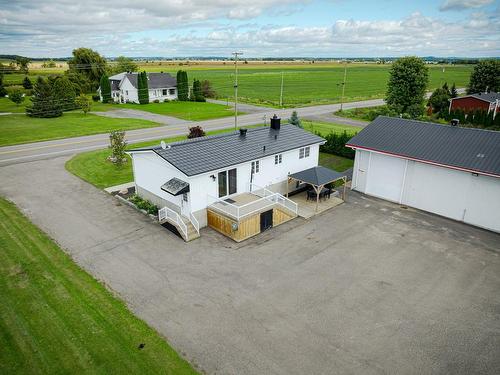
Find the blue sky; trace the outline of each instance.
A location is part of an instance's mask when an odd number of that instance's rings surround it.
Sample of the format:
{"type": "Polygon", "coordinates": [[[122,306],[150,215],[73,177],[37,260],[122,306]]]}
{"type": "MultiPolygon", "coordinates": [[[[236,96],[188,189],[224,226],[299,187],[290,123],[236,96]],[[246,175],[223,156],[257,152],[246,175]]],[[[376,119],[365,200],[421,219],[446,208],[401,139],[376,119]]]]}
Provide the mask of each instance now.
{"type": "Polygon", "coordinates": [[[467,0],[407,1],[385,0],[375,1],[315,0],[117,0],[76,2],[65,0],[48,0],[43,2],[23,0],[12,1],[0,0],[0,51],[37,57],[48,56],[60,57],[70,55],[72,49],[82,46],[93,48],[106,56],[227,56],[234,49],[243,50],[248,57],[276,56],[300,56],[323,57],[364,56],[376,57],[409,55],[460,56],[475,57],[500,55],[500,0],[467,0]]]}

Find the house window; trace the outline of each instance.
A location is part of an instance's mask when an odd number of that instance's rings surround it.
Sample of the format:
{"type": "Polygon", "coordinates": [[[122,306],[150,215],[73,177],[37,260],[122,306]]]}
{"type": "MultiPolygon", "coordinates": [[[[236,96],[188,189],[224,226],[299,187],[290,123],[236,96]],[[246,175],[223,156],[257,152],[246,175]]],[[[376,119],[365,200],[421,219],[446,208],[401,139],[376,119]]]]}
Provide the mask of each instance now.
{"type": "Polygon", "coordinates": [[[164,96],[168,95],[168,90],[166,89],[162,89],[162,95],[164,96]]]}
{"type": "Polygon", "coordinates": [[[275,155],[275,165],[283,163],[282,162],[282,154],[277,154],[279,155],[275,155]]]}
{"type": "Polygon", "coordinates": [[[260,169],[260,161],[253,161],[251,164],[251,172],[252,174],[259,173],[260,169]]]}
{"type": "Polygon", "coordinates": [[[125,91],[126,95],[128,95],[128,90],[125,91]]]}
{"type": "Polygon", "coordinates": [[[188,202],[188,194],[187,193],[183,193],[183,200],[184,202],[188,202]]]}
{"type": "Polygon", "coordinates": [[[230,169],[232,170],[223,171],[218,173],[218,193],[219,197],[223,197],[227,195],[234,194],[237,192],[237,169],[230,169]]]}
{"type": "Polygon", "coordinates": [[[299,151],[299,159],[300,159],[311,156],[310,155],[310,146],[306,146],[308,147],[300,148],[299,151]]]}
{"type": "Polygon", "coordinates": [[[169,95],[175,95],[175,91],[176,93],[175,89],[168,89],[169,95]]]}

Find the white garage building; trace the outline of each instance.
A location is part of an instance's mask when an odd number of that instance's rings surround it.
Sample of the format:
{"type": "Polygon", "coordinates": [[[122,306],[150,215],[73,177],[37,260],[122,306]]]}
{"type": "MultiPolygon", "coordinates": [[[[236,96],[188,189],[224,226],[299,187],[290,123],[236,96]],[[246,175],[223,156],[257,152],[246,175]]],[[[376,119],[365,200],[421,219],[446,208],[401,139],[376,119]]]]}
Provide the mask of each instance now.
{"type": "Polygon", "coordinates": [[[380,116],[350,140],[346,146],[356,150],[355,163],[353,173],[352,189],[370,195],[408,206],[420,209],[500,233],[500,132],[431,123],[380,116]]]}

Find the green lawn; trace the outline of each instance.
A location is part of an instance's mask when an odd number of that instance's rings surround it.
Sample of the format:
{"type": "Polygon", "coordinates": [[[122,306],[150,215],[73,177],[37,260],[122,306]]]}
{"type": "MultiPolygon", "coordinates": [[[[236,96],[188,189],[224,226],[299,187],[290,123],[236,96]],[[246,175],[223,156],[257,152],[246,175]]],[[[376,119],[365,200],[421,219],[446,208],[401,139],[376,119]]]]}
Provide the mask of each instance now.
{"type": "Polygon", "coordinates": [[[1,290],[0,317],[0,374],[196,374],[190,365],[177,354],[159,334],[131,313],[124,304],[103,286],[75,264],[68,255],[46,235],[21,214],[14,204],[0,198],[0,286],[1,290]],[[146,345],[141,351],[138,346],[142,343],[146,345]]]}
{"type": "MultiPolygon", "coordinates": [[[[81,153],[75,156],[66,163],[66,169],[75,175],[101,189],[133,181],[133,175],[131,161],[127,155],[128,162],[121,166],[117,166],[108,161],[107,158],[110,154],[110,150],[104,149],[81,153]]],[[[160,139],[157,140],[129,145],[128,149],[151,146],[160,144],[160,139]]],[[[332,131],[341,131],[345,130],[349,131],[357,128],[341,125],[329,124],[332,131]]],[[[333,157],[330,162],[335,162],[340,163],[343,159],[345,163],[352,163],[351,160],[336,156],[330,155],[333,157]]],[[[165,142],[173,142],[186,139],[185,135],[180,137],[164,139],[165,142]]],[[[233,131],[230,129],[224,129],[207,133],[210,135],[233,131]]],[[[314,123],[317,124],[322,124],[323,128],[326,128],[327,123],[314,123]]],[[[331,166],[337,170],[342,170],[350,168],[338,169],[331,166]]],[[[255,125],[254,128],[263,125],[255,125]]]]}
{"type": "Polygon", "coordinates": [[[135,119],[118,119],[102,117],[89,114],[85,115],[81,113],[73,112],[66,112],[61,117],[44,119],[45,118],[33,118],[22,114],[12,115],[0,115],[0,146],[10,145],[40,141],[96,134],[109,132],[113,130],[126,130],[159,126],[158,124],[150,121],[135,119]]]}
{"type": "Polygon", "coordinates": [[[0,113],[3,112],[20,113],[24,113],[26,104],[30,103],[29,97],[26,97],[24,101],[24,102],[19,105],[14,104],[9,98],[0,98],[0,113]]]}
{"type": "Polygon", "coordinates": [[[172,102],[156,103],[151,103],[142,105],[130,103],[118,104],[100,104],[91,110],[97,111],[101,108],[111,107],[111,109],[115,109],[126,108],[150,112],[152,113],[171,116],[186,120],[195,121],[199,121],[230,116],[234,116],[234,112],[232,108],[224,105],[205,102],[192,102],[170,101],[172,102]]]}
{"type": "Polygon", "coordinates": [[[302,122],[303,128],[313,133],[317,132],[321,135],[325,136],[330,133],[334,132],[335,133],[341,133],[345,131],[348,133],[354,133],[358,132],[363,128],[346,125],[325,122],[311,121],[303,120],[302,122]]]}
{"type": "Polygon", "coordinates": [[[341,111],[337,111],[333,114],[339,116],[359,120],[370,121],[374,121],[370,113],[374,113],[387,107],[385,106],[366,107],[349,109],[341,111]]]}
{"type": "Polygon", "coordinates": [[[341,172],[353,167],[354,163],[354,160],[335,155],[320,152],[319,157],[319,165],[341,172]]]}

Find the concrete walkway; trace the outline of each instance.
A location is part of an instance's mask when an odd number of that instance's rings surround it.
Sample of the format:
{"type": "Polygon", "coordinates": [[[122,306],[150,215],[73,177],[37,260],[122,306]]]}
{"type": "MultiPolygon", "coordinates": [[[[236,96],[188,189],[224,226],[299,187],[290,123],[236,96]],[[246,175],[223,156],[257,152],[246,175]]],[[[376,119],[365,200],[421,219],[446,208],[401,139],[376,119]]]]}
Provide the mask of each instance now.
{"type": "Polygon", "coordinates": [[[347,202],[309,220],[295,219],[238,245],[211,229],[203,229],[201,238],[188,244],[132,208],[70,174],[64,169],[66,157],[0,167],[0,194],[18,205],[19,209],[70,254],[74,261],[122,298],[133,312],[164,336],[179,353],[207,374],[271,375],[336,374],[393,374],[440,373],[445,374],[500,373],[500,323],[498,311],[500,304],[500,235],[435,216],[401,208],[397,205],[351,193],[347,202]]]}
{"type": "Polygon", "coordinates": [[[187,123],[191,121],[181,119],[171,116],[156,114],[150,112],[138,110],[123,108],[125,109],[119,109],[102,112],[90,112],[93,114],[105,117],[116,118],[130,118],[146,120],[152,121],[161,124],[178,125],[187,123]]]}

